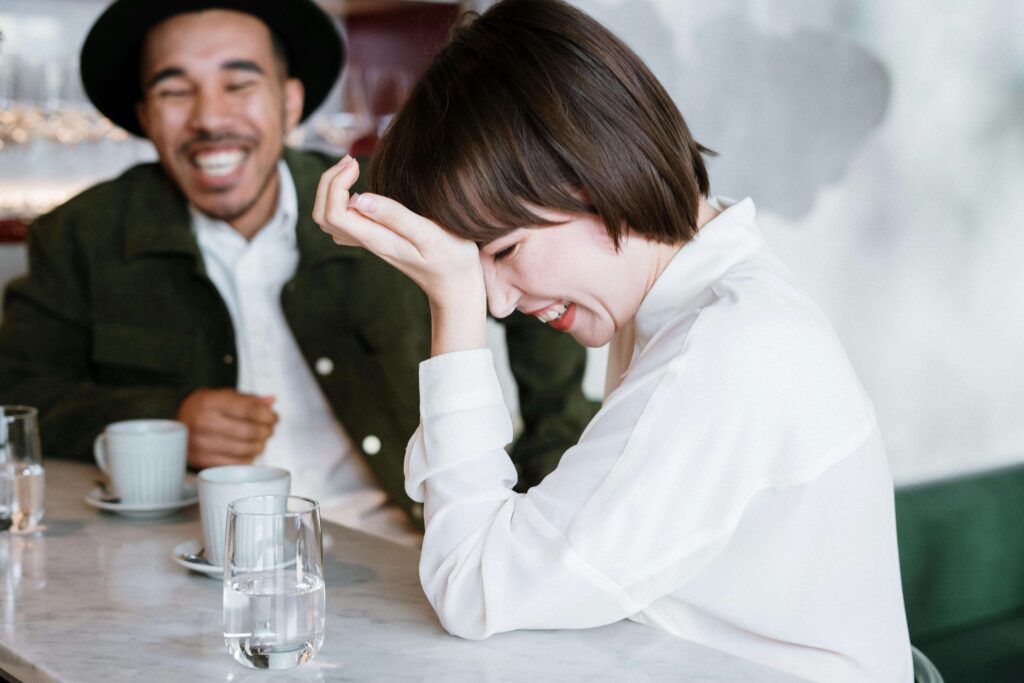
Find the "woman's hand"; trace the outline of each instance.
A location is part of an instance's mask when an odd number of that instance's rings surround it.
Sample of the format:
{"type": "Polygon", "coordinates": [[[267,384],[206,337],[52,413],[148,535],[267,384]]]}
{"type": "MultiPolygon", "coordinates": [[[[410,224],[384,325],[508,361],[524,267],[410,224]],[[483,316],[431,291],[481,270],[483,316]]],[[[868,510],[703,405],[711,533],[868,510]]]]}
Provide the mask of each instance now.
{"type": "Polygon", "coordinates": [[[350,189],[358,177],[359,169],[356,160],[346,156],[339,164],[325,172],[320,181],[312,217],[336,243],[366,248],[411,278],[426,294],[430,303],[432,322],[433,354],[485,347],[486,298],[479,252],[477,244],[449,234],[435,223],[380,195],[366,194],[350,196],[350,189]]]}

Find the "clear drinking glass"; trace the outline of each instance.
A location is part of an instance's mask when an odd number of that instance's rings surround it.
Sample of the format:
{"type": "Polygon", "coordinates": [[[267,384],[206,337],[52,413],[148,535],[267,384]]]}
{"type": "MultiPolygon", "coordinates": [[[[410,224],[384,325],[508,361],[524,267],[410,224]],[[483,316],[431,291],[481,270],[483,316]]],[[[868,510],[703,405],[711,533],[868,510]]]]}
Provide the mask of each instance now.
{"type": "Polygon", "coordinates": [[[305,663],[315,656],[324,641],[326,611],[321,526],[318,502],[295,496],[258,496],[234,501],[228,505],[224,559],[223,605],[225,641],[228,650],[237,661],[248,667],[264,669],[286,669],[305,663]]]}
{"type": "Polygon", "coordinates": [[[44,514],[44,475],[39,437],[37,410],[30,406],[8,405],[0,407],[0,531],[8,529],[14,533],[32,531],[41,521],[44,514]]]}

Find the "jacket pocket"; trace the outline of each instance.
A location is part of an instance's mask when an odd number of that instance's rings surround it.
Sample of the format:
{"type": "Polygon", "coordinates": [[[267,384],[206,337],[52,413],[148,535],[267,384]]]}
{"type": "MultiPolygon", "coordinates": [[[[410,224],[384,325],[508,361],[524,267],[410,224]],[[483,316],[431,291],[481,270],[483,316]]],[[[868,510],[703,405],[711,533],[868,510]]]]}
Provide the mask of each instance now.
{"type": "Polygon", "coordinates": [[[123,375],[123,379],[128,380],[154,374],[181,378],[188,372],[190,339],[185,333],[170,330],[115,323],[101,323],[94,326],[92,357],[94,363],[101,369],[113,375],[123,375]]]}

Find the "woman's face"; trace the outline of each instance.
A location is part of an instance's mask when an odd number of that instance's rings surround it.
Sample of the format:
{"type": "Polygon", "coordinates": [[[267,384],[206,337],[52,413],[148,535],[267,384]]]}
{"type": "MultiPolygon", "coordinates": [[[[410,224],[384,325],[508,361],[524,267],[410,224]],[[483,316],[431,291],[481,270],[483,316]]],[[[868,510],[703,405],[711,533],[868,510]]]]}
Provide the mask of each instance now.
{"type": "Polygon", "coordinates": [[[608,343],[616,332],[633,317],[658,274],[657,250],[653,244],[634,234],[625,235],[617,251],[600,218],[594,215],[538,210],[542,218],[565,222],[551,227],[520,228],[484,246],[481,251],[489,309],[495,317],[502,318],[517,310],[530,315],[558,330],[569,333],[584,346],[597,347],[608,343]]]}

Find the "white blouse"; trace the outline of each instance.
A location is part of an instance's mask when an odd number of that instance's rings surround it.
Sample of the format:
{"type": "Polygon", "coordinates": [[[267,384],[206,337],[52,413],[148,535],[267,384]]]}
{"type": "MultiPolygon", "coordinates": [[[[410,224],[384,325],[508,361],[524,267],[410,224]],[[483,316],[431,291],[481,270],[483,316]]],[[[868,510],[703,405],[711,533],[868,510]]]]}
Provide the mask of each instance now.
{"type": "Polygon", "coordinates": [[[585,628],[629,618],[694,641],[818,681],[911,681],[912,664],[900,582],[891,479],[871,405],[823,314],[796,286],[793,278],[764,243],[755,224],[752,200],[730,204],[714,200],[723,212],[677,253],[643,302],[629,331],[635,341],[629,367],[577,444],[566,452],[556,470],[526,494],[513,493],[516,472],[503,447],[512,439],[512,427],[488,349],[453,353],[427,360],[420,366],[421,423],[405,455],[407,493],[424,503],[426,528],[420,565],[421,582],[445,629],[464,638],[480,638],[512,629],[585,628]]]}

